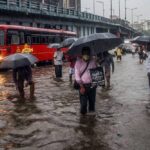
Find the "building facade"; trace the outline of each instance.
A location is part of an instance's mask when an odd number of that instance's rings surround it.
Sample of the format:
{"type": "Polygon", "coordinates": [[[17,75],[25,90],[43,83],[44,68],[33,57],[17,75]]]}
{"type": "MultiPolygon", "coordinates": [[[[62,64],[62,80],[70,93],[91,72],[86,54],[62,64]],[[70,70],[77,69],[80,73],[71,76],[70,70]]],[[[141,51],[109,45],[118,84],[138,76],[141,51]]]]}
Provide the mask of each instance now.
{"type": "Polygon", "coordinates": [[[62,8],[72,9],[77,11],[81,11],[81,0],[60,0],[60,4],[64,7],[62,8]]]}

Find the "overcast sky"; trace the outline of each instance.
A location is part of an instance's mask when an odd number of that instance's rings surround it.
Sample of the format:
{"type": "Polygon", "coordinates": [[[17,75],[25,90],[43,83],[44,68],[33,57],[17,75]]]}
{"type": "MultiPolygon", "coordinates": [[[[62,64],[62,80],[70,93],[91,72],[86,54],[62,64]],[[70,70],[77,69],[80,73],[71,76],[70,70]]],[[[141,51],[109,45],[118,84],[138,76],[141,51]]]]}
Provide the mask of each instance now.
{"type": "MultiPolygon", "coordinates": [[[[131,8],[137,8],[137,9],[133,11],[134,17],[134,21],[140,20],[138,21],[140,21],[144,19],[150,19],[150,0],[126,0],[127,2],[127,20],[131,21],[131,8]],[[140,15],[143,15],[139,17],[136,17],[140,15]]],[[[110,0],[95,0],[95,10],[95,14],[99,15],[103,15],[103,9],[102,4],[101,4],[96,1],[102,1],[104,2],[105,12],[105,17],[109,17],[110,15],[110,0]]],[[[86,11],[86,10],[91,13],[93,13],[93,2],[94,0],[81,0],[81,7],[82,11],[86,11]]],[[[112,0],[113,4],[113,9],[114,9],[113,13],[118,16],[119,16],[119,0],[112,0]]],[[[121,18],[125,19],[125,0],[120,0],[121,6],[121,18]]]]}

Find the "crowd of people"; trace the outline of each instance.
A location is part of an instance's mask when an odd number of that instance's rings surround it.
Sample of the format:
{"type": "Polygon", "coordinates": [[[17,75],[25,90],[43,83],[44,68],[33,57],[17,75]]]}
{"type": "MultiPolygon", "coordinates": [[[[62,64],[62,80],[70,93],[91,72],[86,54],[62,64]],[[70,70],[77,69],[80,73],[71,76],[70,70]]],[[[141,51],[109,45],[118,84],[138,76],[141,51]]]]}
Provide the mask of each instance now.
{"type": "MultiPolygon", "coordinates": [[[[97,85],[93,86],[91,77],[90,70],[101,66],[104,72],[105,83],[102,87],[102,89],[106,89],[107,90],[111,89],[111,82],[110,84],[111,75],[114,71],[114,64],[113,55],[108,52],[109,51],[102,52],[93,57],[91,54],[91,49],[88,47],[83,47],[82,50],[81,55],[78,57],[71,56],[67,57],[69,64],[70,62],[69,69],[69,80],[72,86],[75,80],[79,87],[78,90],[79,90],[80,108],[80,113],[83,115],[87,114],[87,112],[93,114],[95,111],[96,93],[97,85]],[[74,78],[73,80],[73,76],[74,74],[74,78]]],[[[32,71],[30,66],[24,66],[26,67],[21,67],[13,70],[13,77],[16,87],[16,88],[19,92],[21,98],[24,99],[25,95],[24,90],[24,85],[26,86],[30,85],[30,97],[33,98],[34,96],[34,83],[32,77],[32,71]],[[26,80],[26,84],[24,83],[26,80]]],[[[54,59],[55,75],[56,79],[61,79],[62,77],[62,71],[64,55],[60,48],[58,48],[53,57],[54,59]]],[[[138,53],[139,57],[139,63],[142,64],[144,60],[148,57],[147,64],[148,75],[149,83],[149,87],[150,85],[150,55],[149,58],[146,52],[145,48],[144,46],[140,46],[136,52],[138,53]]],[[[117,61],[121,61],[122,59],[123,52],[121,48],[122,47],[118,47],[115,52],[117,61]]]]}

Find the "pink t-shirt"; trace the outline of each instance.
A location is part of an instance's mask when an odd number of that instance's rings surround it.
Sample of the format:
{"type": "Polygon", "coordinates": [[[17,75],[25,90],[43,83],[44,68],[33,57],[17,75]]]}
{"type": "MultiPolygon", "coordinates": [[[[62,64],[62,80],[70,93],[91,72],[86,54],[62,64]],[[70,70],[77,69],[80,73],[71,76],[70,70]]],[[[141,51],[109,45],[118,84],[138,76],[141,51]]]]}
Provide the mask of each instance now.
{"type": "Polygon", "coordinates": [[[80,77],[82,72],[83,72],[86,67],[87,63],[88,62],[86,62],[82,59],[78,59],[75,64],[75,80],[79,83],[88,84],[92,82],[91,76],[90,73],[90,69],[96,68],[97,66],[96,67],[96,62],[94,60],[90,60],[90,61],[86,70],[82,76],[83,77],[80,77]]]}

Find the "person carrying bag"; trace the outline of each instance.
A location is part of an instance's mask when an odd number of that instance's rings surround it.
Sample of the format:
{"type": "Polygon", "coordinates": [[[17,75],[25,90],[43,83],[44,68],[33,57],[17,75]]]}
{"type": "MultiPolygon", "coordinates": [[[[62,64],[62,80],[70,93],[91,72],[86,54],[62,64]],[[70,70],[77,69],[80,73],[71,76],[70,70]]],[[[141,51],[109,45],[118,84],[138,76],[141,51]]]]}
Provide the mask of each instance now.
{"type": "Polygon", "coordinates": [[[93,69],[97,67],[96,62],[91,56],[91,49],[88,47],[83,47],[82,50],[82,58],[81,58],[76,61],[75,68],[75,82],[77,82],[78,86],[80,102],[80,112],[83,116],[84,115],[87,113],[87,108],[90,114],[94,114],[95,112],[96,90],[96,86],[92,86],[92,80],[90,72],[90,69],[93,69]]]}
{"type": "MultiPolygon", "coordinates": [[[[73,87],[75,88],[73,89],[79,90],[80,89],[80,85],[75,79],[74,83],[73,87]]],[[[83,72],[81,73],[80,78],[82,77],[82,76],[85,72],[88,67],[89,63],[90,62],[88,62],[83,72]]]]}

